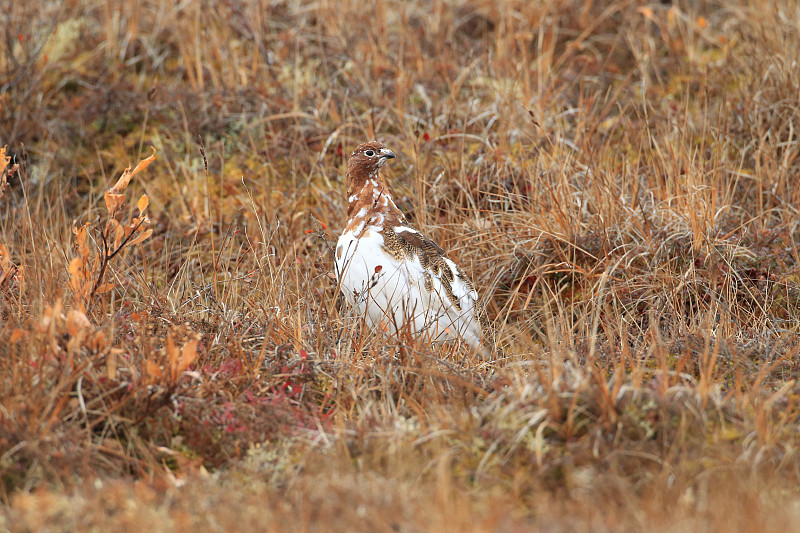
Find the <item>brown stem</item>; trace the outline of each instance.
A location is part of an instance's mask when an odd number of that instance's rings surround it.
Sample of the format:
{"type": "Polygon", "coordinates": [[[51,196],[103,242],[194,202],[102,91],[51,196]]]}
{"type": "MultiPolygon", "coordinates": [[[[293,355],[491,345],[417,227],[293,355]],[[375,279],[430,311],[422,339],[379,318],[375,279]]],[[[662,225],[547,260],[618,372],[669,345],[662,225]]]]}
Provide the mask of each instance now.
{"type": "Polygon", "coordinates": [[[108,244],[105,230],[101,233],[103,249],[101,266],[96,280],[89,296],[88,306],[87,311],[90,311],[92,307],[93,299],[102,281],[108,264],[125,246],[136,233],[144,222],[144,218],[143,217],[126,238],[122,241],[117,249],[113,252],[109,254],[108,251],[108,244]]]}

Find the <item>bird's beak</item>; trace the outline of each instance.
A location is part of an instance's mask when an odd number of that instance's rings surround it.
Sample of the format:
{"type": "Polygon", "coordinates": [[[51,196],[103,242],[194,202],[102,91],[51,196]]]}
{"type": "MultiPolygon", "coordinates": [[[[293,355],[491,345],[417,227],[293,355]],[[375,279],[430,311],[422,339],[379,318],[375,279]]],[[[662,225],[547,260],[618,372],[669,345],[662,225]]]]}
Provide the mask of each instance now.
{"type": "Polygon", "coordinates": [[[383,159],[392,159],[396,157],[396,156],[391,150],[387,149],[381,149],[379,152],[381,155],[383,159]]]}

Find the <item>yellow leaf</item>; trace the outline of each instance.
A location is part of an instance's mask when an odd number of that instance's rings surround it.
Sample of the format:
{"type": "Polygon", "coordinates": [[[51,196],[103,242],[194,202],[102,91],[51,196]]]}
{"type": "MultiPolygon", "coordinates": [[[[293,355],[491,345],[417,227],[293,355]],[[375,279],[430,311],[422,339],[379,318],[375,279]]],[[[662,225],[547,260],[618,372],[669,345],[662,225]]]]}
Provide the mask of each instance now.
{"type": "Polygon", "coordinates": [[[137,204],[137,206],[141,214],[147,208],[149,204],[149,200],[146,194],[143,194],[140,198],[137,204]]]}

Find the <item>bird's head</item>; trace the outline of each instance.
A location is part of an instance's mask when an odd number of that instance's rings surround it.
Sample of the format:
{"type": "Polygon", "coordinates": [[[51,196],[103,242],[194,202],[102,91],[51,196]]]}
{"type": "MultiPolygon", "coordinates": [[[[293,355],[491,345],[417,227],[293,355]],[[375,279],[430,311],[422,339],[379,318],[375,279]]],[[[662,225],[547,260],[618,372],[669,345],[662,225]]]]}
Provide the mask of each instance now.
{"type": "Polygon", "coordinates": [[[365,181],[369,179],[377,179],[379,170],[388,159],[396,158],[395,154],[381,143],[377,141],[371,141],[358,146],[351,155],[348,161],[347,175],[351,183],[365,181]]]}

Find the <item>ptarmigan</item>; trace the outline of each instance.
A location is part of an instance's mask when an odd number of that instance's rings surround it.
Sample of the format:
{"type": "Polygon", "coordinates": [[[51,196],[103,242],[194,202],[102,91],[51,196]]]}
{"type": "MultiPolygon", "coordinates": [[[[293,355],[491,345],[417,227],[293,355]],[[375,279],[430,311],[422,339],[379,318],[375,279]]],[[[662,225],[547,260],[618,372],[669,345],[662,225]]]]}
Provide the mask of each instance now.
{"type": "Polygon", "coordinates": [[[387,160],[395,158],[395,154],[375,140],[358,146],[349,158],[347,171],[348,191],[348,221],[336,247],[336,268],[341,290],[349,304],[356,307],[371,328],[394,333],[408,327],[415,336],[422,334],[432,341],[463,339],[474,351],[487,354],[482,344],[482,330],[478,312],[478,294],[470,281],[440,246],[413,227],[391,199],[380,170],[387,160]]]}

